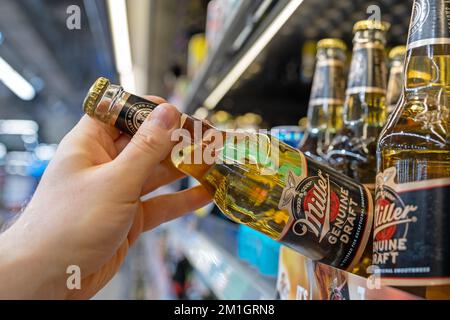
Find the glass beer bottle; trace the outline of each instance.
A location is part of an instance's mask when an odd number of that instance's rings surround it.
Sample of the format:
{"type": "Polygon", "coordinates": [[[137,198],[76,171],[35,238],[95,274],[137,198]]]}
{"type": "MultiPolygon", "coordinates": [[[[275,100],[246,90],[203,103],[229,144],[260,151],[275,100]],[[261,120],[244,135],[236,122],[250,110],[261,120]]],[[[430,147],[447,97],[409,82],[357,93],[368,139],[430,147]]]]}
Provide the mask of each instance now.
{"type": "Polygon", "coordinates": [[[376,205],[374,231],[374,253],[373,262],[381,276],[382,283],[397,286],[423,286],[427,298],[450,298],[450,240],[449,236],[450,218],[450,30],[450,2],[445,0],[415,0],[409,33],[405,66],[405,87],[403,91],[402,101],[395,110],[380,136],[377,151],[378,174],[376,181],[376,205]]]}
{"type": "Polygon", "coordinates": [[[304,154],[318,161],[321,161],[325,151],[336,132],[342,128],[342,124],[345,84],[344,72],[346,59],[346,46],[344,42],[338,39],[323,39],[317,43],[317,54],[315,71],[308,111],[308,118],[307,129],[301,142],[299,148],[304,154]]]}
{"type": "Polygon", "coordinates": [[[404,63],[406,50],[406,46],[395,46],[389,53],[390,67],[388,84],[387,91],[386,102],[388,114],[392,113],[400,99],[402,93],[404,80],[404,63]]]}
{"type": "MultiPolygon", "coordinates": [[[[307,158],[299,151],[266,134],[255,132],[237,132],[221,131],[204,122],[183,114],[180,123],[180,129],[174,131],[173,137],[177,142],[172,151],[170,161],[181,171],[197,179],[211,194],[216,204],[224,214],[236,222],[245,224],[291,247],[309,258],[342,269],[351,271],[366,251],[366,247],[372,227],[372,198],[370,192],[363,186],[325,166],[307,158]]],[[[91,88],[84,102],[84,110],[88,115],[113,126],[132,136],[147,116],[156,106],[153,102],[126,92],[120,86],[112,85],[106,78],[99,78],[91,88]]]]}
{"type": "Polygon", "coordinates": [[[376,142],[385,122],[387,113],[385,104],[387,75],[385,45],[386,41],[386,33],[390,24],[373,20],[364,20],[356,23],[354,27],[353,53],[346,93],[346,99],[344,109],[344,128],[333,140],[327,152],[327,161],[330,166],[361,183],[366,184],[370,189],[374,189],[376,170],[376,142]]]}

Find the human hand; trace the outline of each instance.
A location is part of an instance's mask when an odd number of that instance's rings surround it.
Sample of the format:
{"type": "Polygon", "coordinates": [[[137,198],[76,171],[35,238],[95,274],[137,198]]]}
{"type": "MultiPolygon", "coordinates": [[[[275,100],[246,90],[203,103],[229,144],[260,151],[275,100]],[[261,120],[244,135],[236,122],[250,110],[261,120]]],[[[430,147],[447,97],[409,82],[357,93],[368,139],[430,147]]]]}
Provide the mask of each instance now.
{"type": "Polygon", "coordinates": [[[90,298],[104,286],[118,270],[131,246],[141,233],[188,212],[203,206],[212,199],[202,186],[184,191],[155,197],[145,202],[140,201],[141,196],[159,187],[182,177],[181,173],[164,160],[169,154],[174,144],[170,139],[172,131],[179,126],[180,114],[175,108],[157,97],[148,97],[156,103],[163,103],[154,110],[132,139],[115,129],[85,116],[63,140],[42,179],[32,199],[20,218],[0,238],[0,297],[13,298],[90,298]],[[66,286],[66,268],[71,265],[80,266],[82,281],[80,290],[68,290],[66,286]],[[8,276],[8,269],[15,269],[14,274],[8,276]]]}

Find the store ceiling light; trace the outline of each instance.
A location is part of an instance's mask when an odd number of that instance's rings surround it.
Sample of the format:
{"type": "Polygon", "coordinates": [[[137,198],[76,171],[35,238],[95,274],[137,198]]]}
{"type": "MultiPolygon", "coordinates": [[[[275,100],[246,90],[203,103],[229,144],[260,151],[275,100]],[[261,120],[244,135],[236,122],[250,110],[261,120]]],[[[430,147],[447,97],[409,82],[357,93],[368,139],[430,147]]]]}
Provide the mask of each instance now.
{"type": "Polygon", "coordinates": [[[135,83],[133,69],[128,23],[126,1],[124,0],[108,0],[107,4],[112,35],[114,52],[116,65],[120,78],[121,85],[128,91],[135,92],[135,83]]]}
{"type": "Polygon", "coordinates": [[[286,22],[289,18],[301,4],[304,0],[291,0],[282,10],[279,14],[263,32],[250,48],[229,72],[218,85],[210,94],[206,99],[203,105],[209,109],[213,109],[231,88],[234,84],[270,41],[286,22]]]}
{"type": "Polygon", "coordinates": [[[33,86],[21,75],[15,70],[0,56],[0,81],[4,83],[11,91],[21,99],[27,101],[32,100],[36,96],[36,92],[33,86]]]}
{"type": "Polygon", "coordinates": [[[34,135],[38,133],[39,127],[35,121],[29,120],[13,119],[15,120],[0,120],[0,135],[34,135]]]}

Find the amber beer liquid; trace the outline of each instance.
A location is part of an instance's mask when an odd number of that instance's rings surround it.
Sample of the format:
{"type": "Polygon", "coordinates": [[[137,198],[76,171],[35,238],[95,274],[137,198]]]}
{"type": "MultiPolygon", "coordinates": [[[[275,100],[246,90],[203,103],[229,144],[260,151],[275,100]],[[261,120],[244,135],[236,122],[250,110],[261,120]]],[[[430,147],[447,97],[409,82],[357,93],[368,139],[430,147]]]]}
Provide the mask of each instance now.
{"type": "MultiPolygon", "coordinates": [[[[306,157],[299,151],[266,134],[256,133],[248,133],[243,140],[241,135],[216,129],[206,123],[183,114],[180,126],[183,130],[183,141],[187,133],[192,133],[190,140],[180,148],[176,144],[171,156],[172,163],[181,171],[197,179],[212,195],[216,204],[226,216],[239,223],[245,224],[287,245],[309,258],[342,269],[352,271],[366,251],[366,247],[372,227],[372,198],[370,193],[365,187],[338,173],[306,157]],[[212,163],[203,162],[199,163],[192,160],[198,151],[207,152],[215,142],[224,139],[213,152],[214,158],[212,163]],[[250,143],[258,138],[266,142],[266,147],[257,149],[249,148],[250,143]],[[204,135],[199,139],[194,139],[197,126],[204,135]],[[248,161],[257,158],[269,159],[269,161],[248,161]],[[277,158],[272,157],[273,152],[277,153],[277,158]]],[[[104,78],[99,78],[91,88],[84,102],[84,111],[89,115],[105,123],[115,126],[124,132],[133,135],[146,117],[157,106],[152,102],[126,92],[120,86],[112,85],[104,78]]]]}
{"type": "Polygon", "coordinates": [[[405,69],[405,85],[401,102],[394,111],[380,137],[377,152],[378,170],[376,192],[376,205],[374,229],[374,253],[373,262],[378,268],[383,284],[398,286],[424,286],[428,298],[450,297],[450,121],[450,33],[449,22],[450,2],[442,0],[415,0],[409,33],[405,69]]]}
{"type": "Polygon", "coordinates": [[[345,96],[345,79],[344,72],[346,60],[346,52],[347,48],[344,42],[338,39],[329,38],[320,40],[317,45],[317,54],[315,71],[311,94],[308,109],[308,118],[307,129],[303,138],[299,146],[299,150],[309,157],[319,161],[323,161],[324,154],[334,136],[342,127],[343,108],[345,96]]]}

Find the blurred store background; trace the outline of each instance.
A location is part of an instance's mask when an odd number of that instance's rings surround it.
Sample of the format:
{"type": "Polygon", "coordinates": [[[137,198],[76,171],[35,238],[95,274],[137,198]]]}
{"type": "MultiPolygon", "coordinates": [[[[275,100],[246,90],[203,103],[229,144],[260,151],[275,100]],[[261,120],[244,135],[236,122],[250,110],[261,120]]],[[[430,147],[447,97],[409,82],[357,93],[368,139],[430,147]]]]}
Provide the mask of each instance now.
{"type": "MultiPolygon", "coordinates": [[[[351,48],[353,23],[379,13],[383,20],[390,22],[389,47],[405,43],[412,2],[403,0],[167,0],[1,0],[0,6],[0,224],[4,228],[11,224],[32,193],[61,139],[82,116],[81,103],[91,84],[100,75],[122,84],[127,90],[139,94],[156,94],[167,98],[182,110],[201,118],[206,118],[221,128],[249,128],[289,126],[279,137],[296,145],[303,131],[313,73],[317,41],[325,37],[340,37],[351,48]]],[[[276,298],[279,246],[271,240],[254,231],[236,225],[223,217],[213,205],[143,236],[131,252],[120,273],[96,298],[140,299],[159,298],[207,299],[224,298],[241,299],[276,298]]],[[[195,183],[187,179],[158,192],[182,188],[195,183]]]]}

